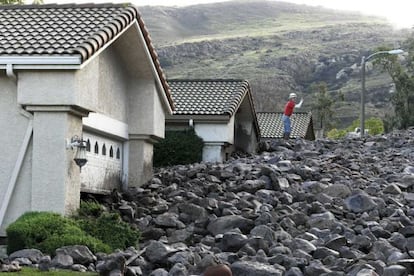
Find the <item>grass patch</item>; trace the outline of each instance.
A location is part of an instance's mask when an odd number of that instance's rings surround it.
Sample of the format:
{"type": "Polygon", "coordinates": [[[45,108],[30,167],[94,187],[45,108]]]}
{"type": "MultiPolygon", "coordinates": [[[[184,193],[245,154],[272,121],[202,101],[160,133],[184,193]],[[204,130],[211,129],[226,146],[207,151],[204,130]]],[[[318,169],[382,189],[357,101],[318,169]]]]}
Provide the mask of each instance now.
{"type": "Polygon", "coordinates": [[[56,270],[45,272],[41,271],[37,269],[33,268],[24,267],[21,271],[17,272],[14,272],[6,273],[6,275],[33,276],[82,276],[94,276],[99,275],[98,273],[88,272],[78,272],[66,270],[56,270]]]}

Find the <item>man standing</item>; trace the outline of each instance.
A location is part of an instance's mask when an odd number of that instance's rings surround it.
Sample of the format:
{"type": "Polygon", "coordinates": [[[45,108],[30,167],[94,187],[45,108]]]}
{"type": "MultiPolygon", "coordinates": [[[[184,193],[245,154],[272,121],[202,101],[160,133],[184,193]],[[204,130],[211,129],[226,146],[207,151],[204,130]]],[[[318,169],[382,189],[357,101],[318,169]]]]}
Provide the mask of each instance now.
{"type": "Polygon", "coordinates": [[[285,106],[284,113],[282,119],[284,126],[284,132],[283,139],[288,140],[290,136],[291,130],[291,123],[290,116],[291,116],[293,112],[295,107],[300,108],[303,102],[302,98],[298,104],[296,104],[296,101],[297,97],[296,93],[290,93],[289,96],[288,101],[285,106]]]}

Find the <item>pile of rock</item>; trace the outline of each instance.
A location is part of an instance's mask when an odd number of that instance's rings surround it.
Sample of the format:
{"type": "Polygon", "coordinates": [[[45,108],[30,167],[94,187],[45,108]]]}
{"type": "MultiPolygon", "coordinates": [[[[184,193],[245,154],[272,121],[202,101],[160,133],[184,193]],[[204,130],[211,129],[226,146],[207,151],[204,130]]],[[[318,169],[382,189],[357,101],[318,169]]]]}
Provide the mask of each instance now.
{"type": "MultiPolygon", "coordinates": [[[[117,271],[126,275],[198,275],[207,267],[216,263],[228,263],[235,275],[359,275],[405,275],[414,273],[414,130],[409,130],[364,139],[324,140],[311,141],[299,140],[287,142],[275,140],[261,144],[262,153],[254,156],[233,159],[225,163],[204,163],[158,169],[152,180],[142,187],[131,189],[125,193],[114,192],[112,196],[105,199],[106,207],[120,211],[124,219],[140,229],[142,233],[139,251],[133,248],[107,255],[92,256],[88,261],[79,262],[72,250],[60,250],[57,255],[73,261],[65,267],[73,269],[73,264],[80,264],[87,270],[95,270],[103,274],[117,271]]],[[[25,264],[12,254],[9,259],[25,264]]],[[[56,258],[49,259],[50,268],[56,258]]]]}

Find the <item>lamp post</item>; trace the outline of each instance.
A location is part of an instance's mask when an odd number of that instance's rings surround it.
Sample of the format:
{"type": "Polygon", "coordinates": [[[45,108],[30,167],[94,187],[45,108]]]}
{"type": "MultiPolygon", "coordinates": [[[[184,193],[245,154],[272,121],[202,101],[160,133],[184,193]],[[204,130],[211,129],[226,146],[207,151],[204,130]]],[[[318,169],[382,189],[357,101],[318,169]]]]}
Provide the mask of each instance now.
{"type": "Polygon", "coordinates": [[[384,51],[379,51],[374,53],[370,55],[366,58],[363,55],[361,62],[361,81],[362,87],[361,96],[360,117],[360,138],[364,137],[365,133],[365,76],[366,62],[368,61],[375,56],[382,54],[395,55],[401,54],[405,52],[401,49],[392,49],[394,50],[384,51]]]}

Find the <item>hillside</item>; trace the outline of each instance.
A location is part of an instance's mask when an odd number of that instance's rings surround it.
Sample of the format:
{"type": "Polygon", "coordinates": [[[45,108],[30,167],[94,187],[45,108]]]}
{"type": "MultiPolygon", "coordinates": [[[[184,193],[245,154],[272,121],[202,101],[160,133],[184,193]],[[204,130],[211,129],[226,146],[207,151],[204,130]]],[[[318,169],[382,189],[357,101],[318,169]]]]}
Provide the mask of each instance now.
{"type": "MultiPolygon", "coordinates": [[[[163,66],[168,78],[239,78],[246,79],[251,83],[257,111],[277,111],[281,110],[287,95],[294,90],[305,98],[304,110],[310,110],[312,97],[309,85],[316,82],[326,82],[333,97],[338,99],[336,108],[339,126],[343,126],[357,117],[359,108],[360,82],[359,64],[363,55],[368,55],[381,46],[393,48],[399,47],[409,34],[408,30],[394,30],[384,18],[364,16],[358,13],[342,12],[316,7],[279,2],[261,1],[233,1],[221,3],[198,5],[183,7],[139,7],[141,14],[149,30],[163,66]]],[[[368,104],[366,109],[368,115],[382,116],[389,108],[390,78],[377,70],[367,71],[368,104]]]]}

